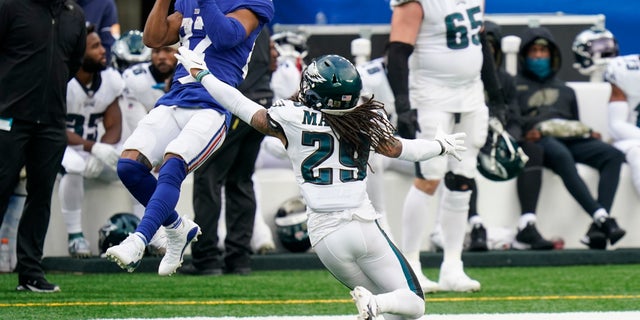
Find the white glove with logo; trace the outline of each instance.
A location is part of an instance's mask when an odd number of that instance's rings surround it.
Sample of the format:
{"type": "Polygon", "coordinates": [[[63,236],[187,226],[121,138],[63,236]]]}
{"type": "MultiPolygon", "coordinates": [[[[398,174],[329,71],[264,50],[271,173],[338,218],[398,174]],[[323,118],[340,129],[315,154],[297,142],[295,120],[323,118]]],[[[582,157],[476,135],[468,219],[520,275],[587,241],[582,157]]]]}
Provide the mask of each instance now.
{"type": "MultiPolygon", "coordinates": [[[[192,69],[208,70],[204,61],[204,54],[200,54],[193,51],[185,47],[178,47],[179,54],[174,54],[178,61],[183,64],[184,67],[190,74],[192,69]]],[[[199,81],[201,79],[195,79],[199,81]]]]}
{"type": "Polygon", "coordinates": [[[90,153],[100,160],[106,165],[110,167],[115,168],[119,158],[120,154],[116,151],[114,147],[108,144],[96,142],[93,146],[90,153]]]}
{"type": "Polygon", "coordinates": [[[87,160],[83,174],[84,177],[89,178],[97,178],[103,170],[104,168],[104,162],[99,159],[95,156],[91,155],[87,160]]]}
{"type": "Polygon", "coordinates": [[[464,151],[467,149],[464,145],[464,139],[467,133],[461,132],[451,134],[447,134],[438,126],[434,140],[440,143],[442,150],[441,156],[447,154],[452,156],[459,161],[463,160],[457,151],[464,151]]]}

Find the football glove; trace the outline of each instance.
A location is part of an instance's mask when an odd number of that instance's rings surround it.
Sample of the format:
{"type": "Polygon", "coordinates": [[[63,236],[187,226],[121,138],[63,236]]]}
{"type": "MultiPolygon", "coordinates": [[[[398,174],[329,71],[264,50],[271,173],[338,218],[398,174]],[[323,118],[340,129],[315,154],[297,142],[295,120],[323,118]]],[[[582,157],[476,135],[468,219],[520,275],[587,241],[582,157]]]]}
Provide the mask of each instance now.
{"type": "Polygon", "coordinates": [[[84,178],[97,178],[103,170],[105,165],[104,162],[99,159],[95,156],[91,154],[87,160],[83,174],[84,178]]]}
{"type": "Polygon", "coordinates": [[[459,161],[463,160],[458,152],[459,151],[464,151],[467,149],[464,145],[464,139],[467,133],[461,132],[450,134],[446,134],[439,125],[437,128],[436,135],[434,140],[440,143],[442,150],[441,155],[450,155],[459,161]]]}
{"type": "Polygon", "coordinates": [[[397,114],[397,123],[398,133],[402,138],[409,139],[416,139],[416,132],[421,131],[417,119],[417,109],[411,109],[397,114]]]}
{"type": "Polygon", "coordinates": [[[97,142],[92,146],[91,154],[100,160],[106,165],[110,167],[115,168],[118,161],[121,155],[116,151],[114,147],[108,144],[97,142]]]}
{"type": "Polygon", "coordinates": [[[179,53],[173,54],[177,59],[179,63],[183,64],[184,68],[191,74],[191,69],[205,70],[209,71],[204,61],[204,54],[199,54],[185,47],[179,47],[178,49],[179,53]]]}

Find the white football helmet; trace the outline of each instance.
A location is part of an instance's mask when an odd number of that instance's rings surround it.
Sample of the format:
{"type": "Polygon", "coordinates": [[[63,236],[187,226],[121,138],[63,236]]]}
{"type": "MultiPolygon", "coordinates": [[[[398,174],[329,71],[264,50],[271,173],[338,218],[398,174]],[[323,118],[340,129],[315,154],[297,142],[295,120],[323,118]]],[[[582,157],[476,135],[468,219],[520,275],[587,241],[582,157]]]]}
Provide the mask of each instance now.
{"type": "Polygon", "coordinates": [[[138,30],[129,30],[117,40],[115,42],[112,47],[112,63],[121,73],[126,69],[131,66],[138,63],[150,61],[151,59],[152,49],[144,45],[143,40],[143,33],[138,30]]]}
{"type": "Polygon", "coordinates": [[[584,75],[590,75],[598,69],[605,66],[609,58],[615,57],[619,55],[619,48],[618,43],[614,36],[609,30],[600,27],[594,26],[578,34],[575,39],[572,46],[572,51],[574,52],[575,62],[572,66],[584,75]]]}
{"type": "Polygon", "coordinates": [[[275,44],[275,47],[279,54],[279,59],[290,59],[298,63],[302,63],[302,61],[307,55],[307,38],[304,34],[297,33],[290,31],[283,31],[285,32],[280,32],[273,35],[271,37],[275,44]]]}

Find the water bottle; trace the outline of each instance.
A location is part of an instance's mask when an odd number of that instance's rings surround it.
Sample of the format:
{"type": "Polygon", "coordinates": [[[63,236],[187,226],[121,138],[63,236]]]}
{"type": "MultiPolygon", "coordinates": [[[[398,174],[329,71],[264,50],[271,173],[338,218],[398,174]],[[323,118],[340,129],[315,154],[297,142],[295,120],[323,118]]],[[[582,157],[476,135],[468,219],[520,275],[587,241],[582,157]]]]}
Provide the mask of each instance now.
{"type": "Polygon", "coordinates": [[[7,273],[12,271],[11,262],[11,255],[9,243],[9,239],[5,237],[0,240],[0,273],[7,273]]]}

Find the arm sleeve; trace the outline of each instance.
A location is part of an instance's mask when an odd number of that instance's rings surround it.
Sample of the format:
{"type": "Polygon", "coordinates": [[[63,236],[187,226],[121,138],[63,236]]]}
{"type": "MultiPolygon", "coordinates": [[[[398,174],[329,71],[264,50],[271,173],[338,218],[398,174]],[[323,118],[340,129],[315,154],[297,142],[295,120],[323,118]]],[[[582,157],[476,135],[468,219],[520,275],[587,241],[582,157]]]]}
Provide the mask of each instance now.
{"type": "Polygon", "coordinates": [[[409,96],[408,82],[409,74],[408,61],[409,57],[413,51],[414,47],[410,44],[399,42],[391,42],[388,46],[388,58],[387,60],[388,68],[387,76],[394,95],[396,111],[399,114],[411,110],[409,96]]]}
{"type": "Polygon", "coordinates": [[[441,144],[436,141],[432,141],[421,139],[406,139],[397,137],[397,138],[402,144],[402,149],[401,153],[398,157],[398,159],[405,160],[413,162],[418,162],[427,160],[439,155],[443,154],[443,148],[441,144]]]}
{"type": "Polygon", "coordinates": [[[221,81],[212,75],[208,74],[202,78],[202,84],[212,97],[228,110],[242,120],[248,124],[251,124],[251,120],[254,114],[260,110],[264,109],[264,107],[246,97],[239,91],[235,88],[221,81]]]}

